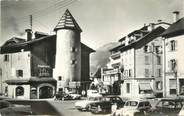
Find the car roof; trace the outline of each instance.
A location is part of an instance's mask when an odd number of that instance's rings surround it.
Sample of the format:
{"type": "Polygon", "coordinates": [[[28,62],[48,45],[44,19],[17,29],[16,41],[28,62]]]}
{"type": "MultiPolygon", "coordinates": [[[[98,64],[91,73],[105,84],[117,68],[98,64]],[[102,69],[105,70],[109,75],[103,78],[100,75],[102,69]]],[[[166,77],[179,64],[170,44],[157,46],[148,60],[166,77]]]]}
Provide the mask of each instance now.
{"type": "Polygon", "coordinates": [[[127,100],[126,102],[130,101],[143,102],[150,102],[148,100],[144,99],[129,99],[131,100],[127,100]]]}
{"type": "Polygon", "coordinates": [[[106,95],[104,96],[102,97],[117,97],[121,98],[117,95],[106,95]]]}
{"type": "Polygon", "coordinates": [[[163,98],[159,101],[184,101],[184,99],[182,98],[163,98]]]}

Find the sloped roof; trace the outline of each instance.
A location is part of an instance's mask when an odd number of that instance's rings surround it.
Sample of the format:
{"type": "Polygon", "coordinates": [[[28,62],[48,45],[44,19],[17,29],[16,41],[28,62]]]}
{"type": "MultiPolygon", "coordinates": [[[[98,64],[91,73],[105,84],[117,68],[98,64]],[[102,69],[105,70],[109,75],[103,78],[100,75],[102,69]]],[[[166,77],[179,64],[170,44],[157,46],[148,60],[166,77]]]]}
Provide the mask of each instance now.
{"type": "Polygon", "coordinates": [[[145,39],[149,38],[153,38],[153,39],[159,36],[161,36],[159,35],[163,33],[165,29],[162,27],[160,26],[158,27],[152,31],[146,34],[142,37],[141,37],[137,40],[126,46],[123,46],[122,44],[110,50],[111,51],[123,49],[130,47],[136,44],[142,40],[145,39]]]}
{"type": "MultiPolygon", "coordinates": [[[[56,39],[56,35],[46,35],[44,36],[39,38],[33,39],[30,41],[19,42],[8,45],[4,44],[4,45],[0,47],[0,51],[1,55],[3,53],[13,53],[20,52],[21,48],[22,49],[28,50],[28,46],[38,42],[43,41],[49,39],[53,39],[54,42],[56,39]]],[[[81,42],[81,48],[84,50],[90,52],[88,53],[95,52],[95,50],[94,50],[81,42]]]]}
{"type": "Polygon", "coordinates": [[[171,25],[162,35],[162,36],[168,38],[166,37],[170,37],[184,34],[184,17],[180,19],[176,22],[171,25]]]}
{"type": "Polygon", "coordinates": [[[26,41],[25,39],[16,37],[14,37],[10,39],[3,44],[6,45],[11,45],[19,43],[22,43],[26,41]]]}
{"type": "Polygon", "coordinates": [[[79,26],[74,18],[71,14],[69,10],[67,9],[64,14],[61,18],[58,23],[54,29],[54,31],[56,31],[60,29],[71,29],[76,30],[80,32],[82,32],[81,28],[79,26]]]}

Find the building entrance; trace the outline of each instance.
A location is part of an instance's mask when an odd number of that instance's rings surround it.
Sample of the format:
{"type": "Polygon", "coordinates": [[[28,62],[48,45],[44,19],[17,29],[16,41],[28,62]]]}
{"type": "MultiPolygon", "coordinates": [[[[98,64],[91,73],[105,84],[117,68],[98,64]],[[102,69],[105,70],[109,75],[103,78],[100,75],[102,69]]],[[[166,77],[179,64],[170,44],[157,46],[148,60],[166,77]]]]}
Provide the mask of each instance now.
{"type": "Polygon", "coordinates": [[[40,88],[39,91],[39,98],[42,99],[49,98],[53,97],[53,88],[49,86],[44,86],[40,88]]]}

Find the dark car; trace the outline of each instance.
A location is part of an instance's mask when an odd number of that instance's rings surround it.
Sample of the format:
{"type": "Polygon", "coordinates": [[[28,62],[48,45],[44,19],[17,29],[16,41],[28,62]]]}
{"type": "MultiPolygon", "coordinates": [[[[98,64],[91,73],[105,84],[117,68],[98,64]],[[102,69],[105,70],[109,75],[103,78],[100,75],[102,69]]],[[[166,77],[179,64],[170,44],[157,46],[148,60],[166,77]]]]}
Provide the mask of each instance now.
{"type": "Polygon", "coordinates": [[[184,104],[184,99],[178,98],[166,98],[162,99],[159,101],[158,102],[153,110],[151,114],[153,116],[176,116],[179,112],[184,104]]]}
{"type": "Polygon", "coordinates": [[[32,115],[33,114],[31,110],[31,106],[29,105],[23,105],[13,104],[5,100],[0,100],[0,116],[17,116],[32,115]]]}
{"type": "Polygon", "coordinates": [[[116,108],[118,109],[123,107],[125,102],[119,97],[117,96],[106,96],[102,98],[104,99],[103,100],[98,102],[92,103],[91,106],[90,111],[95,114],[100,113],[111,113],[111,110],[112,106],[117,105],[114,107],[118,107],[116,108]]]}
{"type": "Polygon", "coordinates": [[[69,94],[62,92],[58,92],[57,94],[56,92],[55,99],[56,100],[71,100],[72,98],[73,97],[69,94]]]}

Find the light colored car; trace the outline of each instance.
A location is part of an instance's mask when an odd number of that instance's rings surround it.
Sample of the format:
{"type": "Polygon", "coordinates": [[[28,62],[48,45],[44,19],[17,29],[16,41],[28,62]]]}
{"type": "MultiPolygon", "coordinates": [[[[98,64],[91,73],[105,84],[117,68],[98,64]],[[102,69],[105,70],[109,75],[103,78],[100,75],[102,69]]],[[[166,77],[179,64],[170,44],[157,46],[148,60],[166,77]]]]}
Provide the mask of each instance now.
{"type": "Polygon", "coordinates": [[[81,95],[79,94],[73,93],[69,93],[69,94],[72,98],[73,99],[80,99],[81,97],[81,95]]]}
{"type": "Polygon", "coordinates": [[[97,90],[88,90],[87,92],[87,96],[90,97],[102,97],[102,93],[101,95],[97,90]]]}
{"type": "Polygon", "coordinates": [[[102,97],[89,97],[85,100],[79,101],[78,100],[75,104],[76,109],[81,110],[79,111],[86,110],[90,110],[90,105],[91,103],[95,103],[102,100],[102,97]]]}
{"type": "Polygon", "coordinates": [[[184,104],[180,111],[178,115],[179,116],[184,116],[184,104]]]}
{"type": "Polygon", "coordinates": [[[126,101],[124,107],[120,109],[119,109],[112,113],[112,116],[139,116],[146,115],[151,109],[151,105],[149,101],[140,99],[141,100],[130,100],[126,101]]]}

